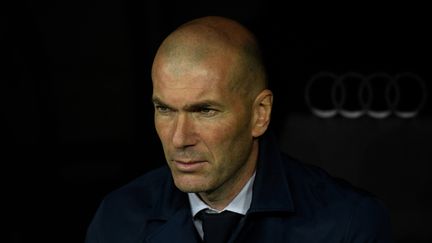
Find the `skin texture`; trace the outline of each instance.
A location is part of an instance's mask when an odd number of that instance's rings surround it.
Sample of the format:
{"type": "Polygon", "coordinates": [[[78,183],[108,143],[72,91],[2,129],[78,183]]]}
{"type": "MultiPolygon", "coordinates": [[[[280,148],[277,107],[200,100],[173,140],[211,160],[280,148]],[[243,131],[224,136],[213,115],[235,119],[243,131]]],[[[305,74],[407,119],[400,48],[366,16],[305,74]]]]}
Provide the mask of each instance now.
{"type": "Polygon", "coordinates": [[[253,35],[244,27],[235,21],[221,17],[209,16],[191,21],[179,27],[163,41],[155,57],[152,69],[153,91],[153,101],[155,108],[155,126],[162,143],[166,159],[176,185],[181,191],[197,193],[202,200],[212,207],[220,210],[226,207],[238,193],[255,171],[258,153],[258,139],[266,130],[269,124],[273,97],[271,91],[266,88],[266,75],[260,57],[257,43],[253,35]]]}

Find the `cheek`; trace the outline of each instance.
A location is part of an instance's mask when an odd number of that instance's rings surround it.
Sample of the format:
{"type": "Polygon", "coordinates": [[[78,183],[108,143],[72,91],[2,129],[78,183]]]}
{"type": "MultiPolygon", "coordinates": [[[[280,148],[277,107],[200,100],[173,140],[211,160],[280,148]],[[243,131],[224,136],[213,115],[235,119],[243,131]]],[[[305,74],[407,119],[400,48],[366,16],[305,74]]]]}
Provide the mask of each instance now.
{"type": "Polygon", "coordinates": [[[236,129],[232,129],[236,126],[233,122],[224,120],[220,120],[210,123],[206,123],[200,124],[200,128],[199,131],[200,136],[206,143],[211,144],[214,146],[221,145],[231,139],[229,138],[234,134],[235,130],[236,129]]]}
{"type": "Polygon", "coordinates": [[[242,124],[237,121],[239,120],[229,120],[227,121],[221,121],[215,124],[204,126],[200,130],[200,136],[202,140],[205,144],[209,150],[217,160],[225,158],[231,154],[233,149],[237,147],[248,139],[249,135],[249,130],[247,124],[242,124]]]}
{"type": "Polygon", "coordinates": [[[156,131],[162,143],[165,144],[168,140],[169,132],[170,130],[169,125],[167,122],[163,122],[163,121],[157,118],[156,117],[154,122],[156,131]]]}

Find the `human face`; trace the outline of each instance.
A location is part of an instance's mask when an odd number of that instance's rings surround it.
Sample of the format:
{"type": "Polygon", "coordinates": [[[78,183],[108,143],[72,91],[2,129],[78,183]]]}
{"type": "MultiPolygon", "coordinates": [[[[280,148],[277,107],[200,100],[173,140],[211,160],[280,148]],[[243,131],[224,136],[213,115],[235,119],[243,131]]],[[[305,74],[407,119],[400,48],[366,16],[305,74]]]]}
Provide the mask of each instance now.
{"type": "Polygon", "coordinates": [[[155,126],[162,143],[166,159],[171,171],[176,187],[185,192],[202,192],[209,193],[217,191],[224,193],[243,185],[250,177],[254,171],[256,160],[255,141],[252,135],[252,104],[244,97],[238,95],[230,89],[229,70],[230,62],[208,62],[198,65],[178,64],[172,65],[159,62],[154,65],[153,72],[153,100],[155,108],[155,126]]]}

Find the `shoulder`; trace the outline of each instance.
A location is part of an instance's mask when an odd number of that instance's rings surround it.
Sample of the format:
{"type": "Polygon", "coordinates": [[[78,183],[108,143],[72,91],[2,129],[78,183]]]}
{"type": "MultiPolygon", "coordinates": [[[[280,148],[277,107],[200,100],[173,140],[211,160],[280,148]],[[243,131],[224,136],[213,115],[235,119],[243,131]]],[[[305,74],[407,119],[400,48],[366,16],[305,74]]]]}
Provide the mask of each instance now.
{"type": "Polygon", "coordinates": [[[143,175],[135,179],[123,186],[113,191],[106,196],[103,200],[104,204],[129,204],[128,209],[135,204],[140,205],[141,208],[144,205],[151,207],[151,204],[155,202],[160,195],[164,188],[171,178],[169,170],[165,165],[163,167],[150,171],[143,175]]]}
{"type": "Polygon", "coordinates": [[[379,239],[379,242],[392,242],[390,238],[391,233],[388,209],[383,202],[377,196],[342,179],[334,177],[321,168],[313,165],[303,163],[283,154],[284,165],[288,174],[289,183],[295,205],[296,211],[303,216],[319,218],[320,222],[326,222],[327,226],[337,229],[346,242],[369,242],[370,240],[379,239]]]}
{"type": "Polygon", "coordinates": [[[87,230],[86,242],[136,242],[143,228],[154,211],[163,192],[169,185],[171,176],[168,168],[163,167],[158,169],[151,171],[110,193],[102,200],[87,230]]]}
{"type": "Polygon", "coordinates": [[[295,189],[300,189],[316,193],[322,197],[322,199],[327,199],[331,201],[332,199],[345,201],[348,202],[352,201],[352,202],[367,198],[372,199],[377,197],[370,192],[359,187],[355,186],[346,180],[330,175],[327,171],[320,167],[314,165],[301,162],[284,154],[282,155],[284,162],[285,170],[288,176],[287,177],[291,186],[295,189]]]}
{"type": "Polygon", "coordinates": [[[377,196],[342,179],[334,177],[321,168],[313,165],[303,163],[284,155],[284,164],[286,171],[296,210],[302,215],[319,218],[320,222],[325,222],[327,226],[336,230],[346,242],[368,242],[375,239],[379,242],[392,242],[388,210],[384,203],[377,196]]]}
{"type": "Polygon", "coordinates": [[[101,225],[107,224],[121,224],[127,222],[136,217],[141,221],[145,221],[152,213],[157,206],[160,199],[168,186],[170,179],[170,171],[165,167],[163,167],[149,172],[139,177],[127,184],[111,192],[102,200],[96,213],[94,220],[99,221],[101,225]]]}

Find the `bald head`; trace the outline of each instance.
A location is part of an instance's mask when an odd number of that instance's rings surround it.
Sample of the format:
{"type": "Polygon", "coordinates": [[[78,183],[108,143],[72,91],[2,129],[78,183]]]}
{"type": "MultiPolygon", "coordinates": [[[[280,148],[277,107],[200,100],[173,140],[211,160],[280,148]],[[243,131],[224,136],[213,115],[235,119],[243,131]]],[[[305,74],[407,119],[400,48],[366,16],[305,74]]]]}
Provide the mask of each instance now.
{"type": "Polygon", "coordinates": [[[237,22],[226,18],[214,16],[210,16],[193,20],[182,25],[178,28],[165,39],[158,50],[153,65],[152,71],[153,83],[158,73],[167,70],[175,75],[181,75],[184,70],[189,70],[200,65],[206,65],[214,71],[219,71],[225,78],[231,90],[240,94],[247,94],[252,97],[262,90],[266,88],[266,77],[257,42],[253,34],[243,26],[237,22]]]}
{"type": "Polygon", "coordinates": [[[157,53],[152,67],[153,93],[153,101],[155,109],[155,127],[163,146],[166,158],[176,185],[181,191],[199,193],[200,197],[210,206],[217,209],[223,209],[238,193],[252,175],[255,169],[258,153],[258,139],[266,130],[269,124],[272,105],[272,94],[265,86],[265,73],[260,59],[256,40],[247,29],[235,21],[219,17],[205,17],[188,22],[177,29],[164,40],[157,53]]]}

